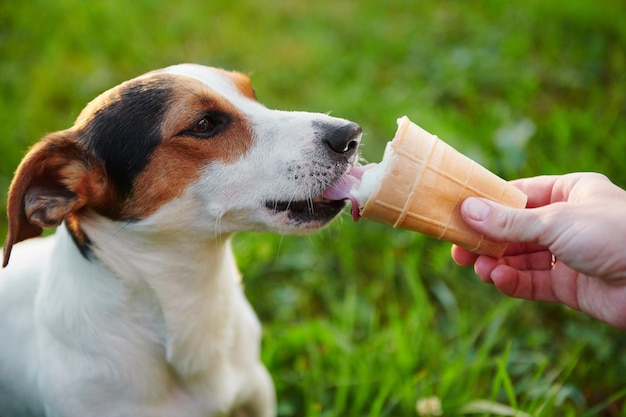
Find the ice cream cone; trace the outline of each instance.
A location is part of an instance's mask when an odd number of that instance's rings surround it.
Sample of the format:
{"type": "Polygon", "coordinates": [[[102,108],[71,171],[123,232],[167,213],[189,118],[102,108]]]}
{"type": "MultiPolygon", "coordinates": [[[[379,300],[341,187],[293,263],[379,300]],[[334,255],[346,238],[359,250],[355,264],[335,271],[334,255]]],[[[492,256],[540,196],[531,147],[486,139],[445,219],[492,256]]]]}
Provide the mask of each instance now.
{"type": "Polygon", "coordinates": [[[492,241],[468,227],[461,217],[460,206],[463,200],[471,196],[484,197],[502,204],[517,208],[525,207],[527,196],[522,192],[425,130],[413,123],[406,116],[398,120],[398,130],[394,139],[388,146],[385,159],[389,158],[386,172],[361,209],[360,214],[362,218],[388,224],[395,227],[417,231],[432,237],[452,242],[472,252],[501,258],[507,246],[506,243],[492,241]]]}

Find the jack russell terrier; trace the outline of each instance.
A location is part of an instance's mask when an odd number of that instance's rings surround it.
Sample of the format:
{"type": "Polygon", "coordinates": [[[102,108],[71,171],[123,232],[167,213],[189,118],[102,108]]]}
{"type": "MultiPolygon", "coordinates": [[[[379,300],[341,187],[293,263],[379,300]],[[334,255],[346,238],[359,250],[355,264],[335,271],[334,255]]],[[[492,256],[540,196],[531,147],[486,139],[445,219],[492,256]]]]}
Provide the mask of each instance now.
{"type": "Polygon", "coordinates": [[[18,168],[10,188],[8,203],[9,230],[3,253],[3,268],[0,277],[0,415],[6,417],[30,416],[71,417],[115,416],[119,417],[270,416],[276,414],[272,379],[260,361],[260,324],[243,292],[230,241],[236,231],[313,232],[329,222],[344,208],[344,200],[332,201],[332,186],[349,175],[358,175],[357,153],[362,131],[357,124],[323,114],[269,110],[257,101],[248,78],[242,74],[185,63],[148,73],[107,91],[88,104],[71,128],[47,135],[28,152],[18,168]],[[60,226],[53,236],[17,243],[40,235],[43,228],[60,226]]]}

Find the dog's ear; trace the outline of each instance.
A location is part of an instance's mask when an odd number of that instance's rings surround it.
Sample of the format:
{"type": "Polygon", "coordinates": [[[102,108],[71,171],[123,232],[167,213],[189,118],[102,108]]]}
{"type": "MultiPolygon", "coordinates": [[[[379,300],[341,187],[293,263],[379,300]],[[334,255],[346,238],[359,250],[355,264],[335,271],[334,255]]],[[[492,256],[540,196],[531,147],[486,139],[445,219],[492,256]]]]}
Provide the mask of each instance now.
{"type": "Polygon", "coordinates": [[[57,227],[69,216],[75,213],[90,202],[101,201],[104,197],[106,181],[103,168],[78,140],[76,131],[70,129],[47,135],[32,147],[18,167],[10,187],[7,208],[9,226],[3,254],[3,267],[7,266],[13,244],[40,235],[45,227],[57,227]]]}

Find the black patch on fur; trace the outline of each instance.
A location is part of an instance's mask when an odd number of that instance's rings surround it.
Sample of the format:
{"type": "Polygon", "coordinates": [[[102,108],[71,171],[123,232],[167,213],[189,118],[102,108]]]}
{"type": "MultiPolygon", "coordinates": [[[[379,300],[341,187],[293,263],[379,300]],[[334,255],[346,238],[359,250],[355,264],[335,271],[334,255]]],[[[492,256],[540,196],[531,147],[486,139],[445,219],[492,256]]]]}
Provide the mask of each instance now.
{"type": "Polygon", "coordinates": [[[171,82],[165,79],[148,78],[143,80],[137,80],[126,86],[122,86],[118,93],[112,96],[112,101],[105,107],[97,111],[87,128],[87,140],[89,149],[104,163],[108,178],[117,190],[122,199],[128,197],[132,191],[134,181],[147,165],[155,148],[161,141],[161,125],[172,94],[171,82]]]}
{"type": "Polygon", "coordinates": [[[74,243],[82,256],[87,260],[91,260],[92,250],[91,246],[91,242],[87,236],[82,239],[77,236],[67,224],[63,224],[70,235],[74,243]]]}

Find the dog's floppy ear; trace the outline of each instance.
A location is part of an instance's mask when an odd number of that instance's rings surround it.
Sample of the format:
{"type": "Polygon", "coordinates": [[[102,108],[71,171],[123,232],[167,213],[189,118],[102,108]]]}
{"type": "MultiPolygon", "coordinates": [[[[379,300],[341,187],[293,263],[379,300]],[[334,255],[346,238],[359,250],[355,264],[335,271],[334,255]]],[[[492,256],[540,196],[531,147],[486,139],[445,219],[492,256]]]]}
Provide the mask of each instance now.
{"type": "Polygon", "coordinates": [[[4,246],[3,259],[3,267],[7,266],[13,245],[20,241],[41,235],[43,227],[55,227],[61,224],[66,217],[81,209],[90,201],[101,201],[106,187],[106,181],[103,169],[78,140],[76,131],[70,129],[49,134],[31,148],[17,169],[10,187],[7,208],[9,230],[4,246]]]}

